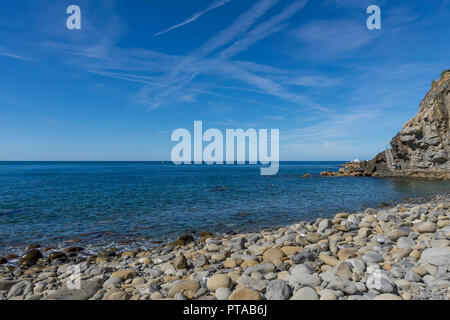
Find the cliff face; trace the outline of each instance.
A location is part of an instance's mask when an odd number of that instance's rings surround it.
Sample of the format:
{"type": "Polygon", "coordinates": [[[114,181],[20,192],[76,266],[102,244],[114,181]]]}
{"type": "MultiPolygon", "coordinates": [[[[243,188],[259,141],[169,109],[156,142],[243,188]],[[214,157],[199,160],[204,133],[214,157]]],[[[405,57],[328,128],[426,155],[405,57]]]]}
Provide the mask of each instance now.
{"type": "Polygon", "coordinates": [[[391,141],[391,149],[383,151],[372,160],[355,163],[346,163],[339,173],[333,173],[332,175],[368,176],[391,177],[418,177],[450,180],[450,139],[449,135],[450,103],[450,72],[446,72],[432,88],[421,102],[417,115],[405,123],[400,131],[391,141]],[[401,166],[401,170],[392,169],[392,162],[398,162],[401,166]]]}
{"type": "Polygon", "coordinates": [[[405,123],[402,130],[392,139],[391,143],[393,156],[396,160],[400,161],[406,170],[412,170],[439,171],[450,172],[449,151],[449,126],[450,104],[450,73],[446,73],[438,82],[425,97],[420,104],[419,111],[415,117],[405,123]]]}

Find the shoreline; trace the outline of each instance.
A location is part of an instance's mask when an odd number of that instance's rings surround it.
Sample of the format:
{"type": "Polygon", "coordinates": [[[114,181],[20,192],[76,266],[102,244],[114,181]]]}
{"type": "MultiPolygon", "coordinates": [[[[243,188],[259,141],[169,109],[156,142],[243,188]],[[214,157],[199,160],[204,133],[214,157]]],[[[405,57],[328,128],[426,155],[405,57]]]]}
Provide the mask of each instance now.
{"type": "Polygon", "coordinates": [[[34,248],[20,261],[27,266],[0,266],[0,299],[66,299],[74,295],[79,299],[110,300],[199,299],[305,299],[309,300],[322,299],[450,299],[449,286],[450,246],[450,193],[410,199],[405,203],[397,202],[384,208],[372,209],[350,213],[337,213],[333,219],[319,218],[282,227],[262,228],[258,231],[226,235],[213,235],[208,232],[200,232],[196,239],[189,233],[170,243],[146,250],[138,249],[122,252],[106,249],[88,257],[80,255],[82,248],[72,247],[65,252],[43,252],[44,258],[38,248],[34,248]],[[73,280],[81,280],[81,289],[69,289],[73,280]],[[79,266],[77,274],[70,270],[73,265],[79,266]]]}
{"type": "MultiPolygon", "coordinates": [[[[119,240],[104,240],[95,242],[88,238],[85,238],[86,234],[77,234],[60,241],[41,244],[41,243],[31,241],[27,243],[11,244],[0,252],[0,258],[12,255],[18,257],[0,265],[0,267],[10,264],[16,265],[18,258],[24,254],[31,245],[46,252],[61,251],[75,247],[84,249],[78,253],[83,254],[88,256],[109,248],[114,248],[125,251],[142,249],[143,250],[152,250],[160,248],[177,239],[177,236],[154,237],[150,236],[146,236],[139,238],[133,238],[129,239],[124,237],[119,240]]],[[[277,226],[259,226],[248,229],[239,230],[215,231],[204,228],[186,230],[184,234],[190,233],[194,238],[203,230],[211,231],[214,236],[223,237],[239,234],[249,234],[282,228],[288,228],[297,223],[310,221],[320,219],[332,218],[337,213],[341,211],[345,211],[351,214],[359,212],[368,207],[367,205],[362,205],[360,210],[345,210],[340,209],[322,216],[310,216],[299,219],[295,222],[281,224],[277,226]]],[[[416,197],[407,197],[399,199],[392,199],[386,202],[381,202],[376,206],[370,206],[373,208],[378,209],[395,205],[400,203],[419,204],[426,202],[437,196],[446,195],[446,193],[436,193],[431,195],[416,197]]],[[[371,177],[366,178],[389,179],[391,178],[371,177]]],[[[92,233],[99,234],[98,230],[92,233]]],[[[109,233],[112,231],[104,231],[104,233],[109,233]]],[[[179,236],[183,232],[178,232],[179,236]]],[[[320,177],[320,174],[315,175],[320,177]]]]}

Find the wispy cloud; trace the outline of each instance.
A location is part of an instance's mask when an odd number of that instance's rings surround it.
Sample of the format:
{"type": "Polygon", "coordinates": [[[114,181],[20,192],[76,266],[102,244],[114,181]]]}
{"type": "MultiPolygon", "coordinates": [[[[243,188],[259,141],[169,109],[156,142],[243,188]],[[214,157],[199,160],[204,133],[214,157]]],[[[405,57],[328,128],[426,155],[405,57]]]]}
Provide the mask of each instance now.
{"type": "MultiPolygon", "coordinates": [[[[172,55],[150,50],[119,47],[117,43],[123,31],[117,22],[119,17],[111,13],[112,20],[104,24],[86,26],[89,32],[79,38],[74,38],[65,36],[39,43],[39,49],[43,52],[56,53],[55,59],[63,59],[64,63],[70,64],[99,75],[144,84],[137,94],[132,95],[135,103],[149,110],[173,103],[184,102],[192,103],[196,101],[196,95],[206,95],[237,100],[255,105],[280,109],[278,105],[253,97],[247,98],[215,92],[219,89],[240,90],[248,93],[275,97],[285,101],[306,107],[329,111],[301,94],[290,92],[285,83],[272,77],[284,75],[289,78],[293,77],[292,71],[252,62],[232,59],[235,55],[246,50],[275,32],[282,30],[293,16],[305,6],[307,0],[295,1],[287,5],[279,12],[258,24],[259,20],[278,4],[280,0],[258,0],[226,27],[184,56],[172,55]],[[233,85],[227,85],[231,79],[233,85]]],[[[229,1],[215,1],[202,12],[203,14],[229,1]]]]}
{"type": "MultiPolygon", "coordinates": [[[[370,5],[375,3],[374,2],[373,0],[326,0],[323,5],[333,5],[339,7],[349,7],[362,8],[366,8],[370,5]]],[[[385,0],[378,0],[376,4],[381,5],[385,3],[385,0]]]]}
{"type": "Polygon", "coordinates": [[[187,86],[201,73],[206,74],[216,73],[219,71],[222,75],[225,68],[219,66],[224,64],[217,62],[211,63],[212,60],[205,61],[210,54],[227,44],[233,41],[238,37],[244,35],[251,26],[272,7],[279,1],[277,0],[258,0],[252,7],[242,14],[231,24],[206,41],[203,45],[191,51],[188,55],[184,57],[173,67],[167,72],[160,82],[167,86],[166,90],[155,92],[153,87],[145,86],[139,93],[139,97],[151,96],[151,99],[140,99],[148,102],[150,109],[160,105],[175,95],[178,87],[183,86],[187,86]]]}
{"type": "Polygon", "coordinates": [[[8,49],[0,46],[0,56],[2,56],[15,59],[24,60],[29,61],[30,59],[18,54],[12,52],[8,49]]]}
{"type": "Polygon", "coordinates": [[[340,79],[318,75],[308,75],[304,76],[284,77],[275,78],[283,83],[296,86],[303,87],[311,87],[320,88],[331,87],[336,86],[342,83],[342,80],[340,79]]]}
{"type": "Polygon", "coordinates": [[[276,4],[279,0],[260,0],[227,27],[209,39],[201,46],[190,53],[169,71],[162,82],[169,88],[156,93],[153,87],[144,87],[140,93],[140,97],[152,96],[151,100],[147,100],[151,108],[160,105],[175,94],[179,86],[183,87],[188,86],[199,74],[216,75],[241,81],[251,88],[256,88],[265,94],[274,96],[290,102],[327,111],[329,110],[298,94],[292,94],[283,85],[255,72],[256,63],[251,66],[241,62],[230,61],[231,58],[240,52],[244,51],[259,41],[276,32],[282,30],[285,26],[284,22],[291,18],[306,5],[307,1],[296,1],[290,4],[277,14],[268,20],[257,25],[251,30],[252,26],[276,4]],[[233,45],[216,54],[216,58],[207,58],[212,54],[229,43],[233,45]]]}
{"type": "Polygon", "coordinates": [[[154,135],[158,136],[162,135],[166,135],[170,133],[170,131],[168,130],[162,130],[164,131],[155,132],[154,135]]]}
{"type": "Polygon", "coordinates": [[[155,34],[153,35],[155,36],[159,36],[175,29],[176,29],[193,22],[205,14],[215,9],[223,6],[227,3],[231,1],[232,0],[215,0],[215,1],[211,3],[208,7],[202,10],[195,13],[191,16],[182,22],[178,24],[172,26],[162,31],[155,34]]]}
{"type": "Polygon", "coordinates": [[[229,47],[221,52],[219,56],[221,58],[230,58],[241,52],[246,50],[253,45],[259,41],[273,34],[278,32],[283,29],[284,25],[280,24],[284,22],[289,19],[299,11],[306,5],[307,1],[306,0],[302,1],[295,1],[288,6],[280,13],[274,16],[267,21],[258,25],[254,29],[249,32],[243,37],[235,42],[229,47]]]}
{"type": "Polygon", "coordinates": [[[366,45],[380,34],[371,32],[367,29],[365,25],[350,19],[329,19],[331,20],[314,21],[293,31],[293,35],[305,45],[308,54],[315,58],[330,59],[358,49],[366,45]]]}
{"type": "Polygon", "coordinates": [[[355,158],[360,158],[367,159],[373,157],[374,152],[381,151],[385,146],[384,144],[374,145],[370,135],[366,133],[381,129],[379,124],[383,118],[383,113],[378,110],[353,109],[348,112],[330,115],[312,125],[290,130],[283,130],[280,134],[280,138],[281,152],[284,158],[290,160],[300,159],[311,160],[316,160],[318,157],[325,160],[351,160],[355,158]]]}
{"type": "Polygon", "coordinates": [[[230,119],[226,119],[222,121],[216,121],[210,122],[210,124],[218,126],[228,127],[232,127],[234,128],[238,127],[245,128],[252,128],[259,127],[263,124],[262,123],[250,122],[243,122],[237,121],[230,119]]]}
{"type": "Polygon", "coordinates": [[[215,50],[233,41],[238,36],[242,35],[262,16],[278,2],[278,0],[260,0],[249,9],[249,10],[242,14],[229,26],[205,42],[205,44],[191,53],[190,56],[198,57],[199,56],[203,57],[211,53],[215,50]]]}

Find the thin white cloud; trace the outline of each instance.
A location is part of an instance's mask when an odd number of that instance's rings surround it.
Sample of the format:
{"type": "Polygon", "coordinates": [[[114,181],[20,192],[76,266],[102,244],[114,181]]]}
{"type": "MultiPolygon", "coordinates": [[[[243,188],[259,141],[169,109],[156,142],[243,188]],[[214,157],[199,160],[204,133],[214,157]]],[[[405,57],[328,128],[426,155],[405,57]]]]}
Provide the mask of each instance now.
{"type": "Polygon", "coordinates": [[[24,60],[28,61],[29,59],[21,55],[14,53],[7,49],[3,47],[0,47],[0,56],[2,56],[15,59],[24,60]]]}
{"type": "Polygon", "coordinates": [[[207,8],[201,11],[195,13],[191,16],[182,22],[178,24],[172,26],[162,31],[155,34],[153,35],[155,36],[159,36],[173,30],[181,27],[185,25],[193,22],[205,14],[215,9],[223,6],[227,3],[231,1],[232,0],[216,0],[210,4],[207,8]]]}
{"type": "Polygon", "coordinates": [[[294,144],[297,143],[313,143],[322,144],[325,142],[341,140],[343,138],[351,138],[358,135],[367,130],[377,117],[381,117],[384,115],[378,110],[362,110],[350,110],[345,113],[331,114],[322,121],[306,127],[294,129],[289,132],[286,132],[279,138],[283,141],[287,141],[294,144]]]}
{"type": "Polygon", "coordinates": [[[156,94],[148,87],[143,88],[140,92],[141,96],[153,94],[153,100],[159,105],[161,100],[165,100],[169,97],[174,95],[176,89],[171,86],[175,84],[185,86],[196,78],[200,70],[194,69],[205,69],[205,58],[216,50],[231,42],[239,36],[244,34],[256,21],[278,2],[278,0],[260,0],[248,10],[242,14],[230,25],[208,40],[200,47],[194,50],[180,61],[181,62],[170,70],[162,81],[162,82],[170,88],[156,94]]]}
{"type": "Polygon", "coordinates": [[[258,25],[252,30],[242,38],[233,43],[231,46],[221,52],[219,56],[221,58],[230,58],[241,52],[246,50],[254,44],[263,39],[283,29],[284,26],[280,24],[289,19],[299,11],[306,5],[307,1],[303,0],[304,1],[296,1],[292,3],[288,6],[280,13],[271,18],[267,21],[258,25]]]}
{"type": "Polygon", "coordinates": [[[186,97],[186,92],[189,92],[199,94],[204,94],[217,97],[224,98],[257,105],[275,109],[280,109],[280,107],[259,101],[232,96],[228,96],[198,87],[187,87],[179,85],[168,85],[162,83],[155,78],[132,74],[125,74],[118,72],[111,72],[92,69],[87,71],[91,73],[116,79],[140,83],[148,85],[144,88],[151,89],[168,88],[173,89],[176,94],[167,98],[171,101],[158,101],[148,99],[148,92],[139,92],[136,96],[139,103],[145,105],[149,105],[148,110],[154,110],[164,103],[179,101],[186,97]]]}
{"type": "MultiPolygon", "coordinates": [[[[327,5],[332,5],[337,7],[341,7],[366,8],[374,2],[373,0],[326,0],[324,3],[325,7],[327,5]]],[[[386,2],[383,0],[378,0],[376,4],[378,5],[382,5],[386,2]]]]}
{"type": "Polygon", "coordinates": [[[260,0],[247,11],[238,17],[238,19],[228,27],[223,30],[216,35],[211,38],[202,46],[198,49],[193,51],[191,55],[196,56],[205,56],[211,53],[217,49],[223,46],[232,41],[238,36],[243,34],[262,16],[279,1],[277,0],[260,0]]]}
{"type": "Polygon", "coordinates": [[[323,76],[317,75],[306,75],[308,76],[285,77],[277,77],[281,82],[286,84],[293,85],[301,87],[311,87],[320,88],[333,87],[338,85],[342,83],[343,80],[330,77],[323,76]]]}
{"type": "MultiPolygon", "coordinates": [[[[108,29],[103,38],[99,37],[103,29],[92,28],[97,31],[88,37],[81,38],[76,47],[67,42],[53,42],[39,43],[40,49],[57,53],[62,53],[66,63],[79,66],[99,75],[140,83],[145,85],[138,93],[132,96],[134,102],[148,109],[154,109],[164,105],[182,102],[194,102],[197,94],[205,94],[230,99],[234,98],[213,91],[213,88],[220,86],[217,80],[224,80],[223,87],[235,87],[264,96],[272,96],[305,108],[312,108],[324,111],[329,111],[301,94],[290,92],[283,82],[277,81],[274,76],[294,77],[298,73],[252,62],[232,60],[221,57],[220,49],[230,45],[224,55],[231,51],[235,53],[244,51],[252,45],[285,26],[286,22],[305,5],[306,0],[297,0],[287,5],[277,13],[258,23],[280,0],[258,0],[226,27],[210,38],[201,46],[193,50],[186,56],[171,55],[149,50],[140,49],[120,48],[115,44],[121,31],[114,28],[108,29]],[[229,86],[229,80],[238,81],[236,85],[229,86]],[[201,76],[201,80],[196,77],[201,76]]],[[[244,99],[240,97],[239,101],[280,109],[280,106],[269,104],[259,99],[244,99]]]]}
{"type": "Polygon", "coordinates": [[[163,135],[165,135],[171,132],[168,130],[162,130],[164,131],[160,131],[153,134],[157,136],[163,135]]]}
{"type": "Polygon", "coordinates": [[[234,55],[247,49],[257,42],[274,33],[279,31],[284,27],[283,23],[304,7],[307,1],[296,1],[292,3],[279,13],[268,20],[258,25],[254,29],[247,33],[250,28],[276,4],[279,0],[260,0],[248,10],[242,14],[229,26],[208,40],[200,47],[194,50],[169,72],[163,82],[168,86],[166,90],[156,92],[155,88],[145,87],[139,92],[141,97],[147,96],[151,97],[152,104],[159,105],[176,94],[178,87],[188,86],[199,74],[206,75],[220,75],[228,78],[240,80],[254,88],[258,88],[265,94],[274,96],[303,106],[325,111],[330,110],[311,101],[302,95],[290,93],[283,85],[261,75],[251,71],[228,60],[234,55]],[[218,53],[219,59],[208,59],[207,57],[218,49],[234,41],[230,48],[218,53]]]}
{"type": "Polygon", "coordinates": [[[294,36],[306,45],[307,53],[312,57],[316,58],[329,59],[337,57],[343,54],[348,53],[361,48],[369,43],[375,38],[379,36],[379,33],[372,33],[362,24],[356,21],[348,19],[329,19],[331,20],[314,21],[293,31],[294,36]]]}

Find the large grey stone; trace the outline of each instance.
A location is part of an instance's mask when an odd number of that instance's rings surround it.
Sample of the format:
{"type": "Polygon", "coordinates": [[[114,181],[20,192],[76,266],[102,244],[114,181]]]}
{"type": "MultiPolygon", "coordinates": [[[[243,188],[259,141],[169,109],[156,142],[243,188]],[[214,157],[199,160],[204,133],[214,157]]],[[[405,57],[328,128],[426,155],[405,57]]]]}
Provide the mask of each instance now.
{"type": "Polygon", "coordinates": [[[401,300],[403,299],[399,296],[392,294],[386,293],[377,296],[372,299],[373,300],[401,300]]]}
{"type": "Polygon", "coordinates": [[[388,276],[380,272],[376,272],[376,273],[370,276],[367,280],[366,284],[367,288],[372,289],[370,290],[375,290],[381,293],[390,293],[394,291],[394,286],[395,286],[388,276]]]}
{"type": "Polygon", "coordinates": [[[298,275],[293,275],[289,276],[288,281],[290,285],[294,287],[301,286],[306,286],[315,287],[320,285],[321,283],[321,279],[318,275],[314,274],[296,274],[298,275]]]}
{"type": "Polygon", "coordinates": [[[219,287],[221,288],[217,288],[215,292],[215,297],[216,295],[217,300],[228,300],[228,299],[231,294],[231,290],[229,288],[223,287],[219,287]]]}
{"type": "Polygon", "coordinates": [[[414,282],[420,282],[422,280],[420,276],[414,272],[410,271],[407,271],[405,275],[405,280],[406,280],[414,282]]]}
{"type": "Polygon", "coordinates": [[[391,240],[393,241],[397,241],[400,237],[407,237],[412,230],[411,228],[407,227],[399,227],[387,233],[387,237],[391,240]]]}
{"type": "Polygon", "coordinates": [[[318,300],[319,298],[318,294],[316,292],[313,288],[309,287],[304,287],[295,292],[291,300],[318,300]]]}
{"type": "Polygon", "coordinates": [[[296,265],[289,270],[291,274],[291,275],[310,274],[311,274],[315,271],[307,264],[298,264],[300,265],[296,265]]]}
{"type": "Polygon", "coordinates": [[[98,290],[102,288],[102,285],[95,281],[81,280],[80,283],[80,289],[70,289],[66,288],[62,289],[41,299],[43,300],[87,300],[93,296],[98,290]]]}
{"type": "Polygon", "coordinates": [[[151,276],[156,278],[157,277],[161,276],[164,272],[162,270],[158,269],[152,269],[149,268],[145,269],[145,271],[146,272],[151,276]]]}
{"type": "Polygon", "coordinates": [[[314,253],[304,249],[301,252],[296,254],[291,257],[292,262],[295,264],[299,264],[303,263],[307,261],[311,261],[315,259],[317,255],[317,254],[314,253]]]}
{"type": "Polygon", "coordinates": [[[193,264],[195,268],[199,268],[207,264],[208,262],[206,256],[202,255],[196,255],[193,259],[193,264]]]}
{"type": "Polygon", "coordinates": [[[269,281],[265,280],[258,280],[251,277],[247,275],[242,275],[238,278],[237,282],[255,290],[260,292],[264,290],[266,288],[269,281]]]}
{"type": "Polygon", "coordinates": [[[422,223],[419,223],[417,226],[417,231],[421,233],[430,233],[435,231],[436,229],[436,224],[428,221],[422,223]]]}
{"type": "Polygon", "coordinates": [[[251,267],[247,267],[244,272],[244,275],[249,275],[253,272],[258,272],[264,275],[270,272],[272,272],[277,268],[271,263],[261,263],[251,267]]]}
{"type": "Polygon", "coordinates": [[[426,263],[437,266],[449,266],[450,264],[450,248],[442,248],[436,247],[434,248],[430,248],[423,251],[421,255],[420,260],[426,263]]]}
{"type": "Polygon", "coordinates": [[[367,252],[362,256],[362,260],[366,263],[378,263],[384,261],[384,258],[379,254],[375,252],[367,252]]]}
{"type": "Polygon", "coordinates": [[[354,271],[364,272],[366,268],[366,265],[362,259],[358,258],[350,258],[352,259],[347,259],[346,262],[350,264],[353,271],[356,272],[354,271]]]}
{"type": "Polygon", "coordinates": [[[267,300],[288,300],[290,296],[291,290],[291,289],[287,284],[286,282],[280,279],[276,279],[278,280],[272,280],[267,287],[265,296],[267,300]]]}
{"type": "Polygon", "coordinates": [[[25,296],[32,292],[34,286],[32,282],[25,280],[24,280],[12,286],[8,293],[7,298],[15,297],[18,296],[22,295],[25,296]]]}
{"type": "Polygon", "coordinates": [[[332,227],[331,226],[331,221],[328,219],[325,219],[321,220],[318,226],[318,232],[322,232],[328,228],[332,227]]]}
{"type": "Polygon", "coordinates": [[[0,291],[8,291],[12,288],[11,287],[20,282],[22,281],[18,280],[0,280],[0,291]]]}
{"type": "Polygon", "coordinates": [[[343,291],[345,293],[349,295],[354,295],[357,291],[357,289],[355,285],[349,280],[339,277],[336,276],[328,285],[327,288],[330,289],[343,291]]]}
{"type": "Polygon", "coordinates": [[[401,249],[411,248],[415,245],[415,241],[409,237],[402,237],[397,240],[397,247],[401,249]]]}
{"type": "Polygon", "coordinates": [[[124,281],[119,277],[115,276],[111,276],[108,280],[103,283],[103,288],[106,289],[112,289],[117,287],[124,281]]]}
{"type": "Polygon", "coordinates": [[[247,241],[248,240],[244,237],[239,237],[234,239],[233,239],[227,244],[227,248],[228,247],[232,249],[237,251],[245,249],[245,246],[244,246],[247,241]]]}

